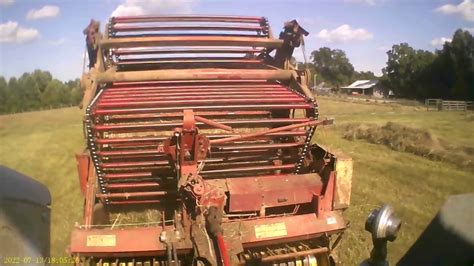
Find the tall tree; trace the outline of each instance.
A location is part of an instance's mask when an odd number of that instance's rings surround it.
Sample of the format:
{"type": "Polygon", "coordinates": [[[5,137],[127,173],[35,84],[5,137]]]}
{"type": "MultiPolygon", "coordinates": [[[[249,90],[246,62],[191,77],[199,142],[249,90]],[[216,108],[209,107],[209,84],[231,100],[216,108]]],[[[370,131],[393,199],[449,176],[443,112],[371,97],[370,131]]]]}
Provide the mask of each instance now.
{"type": "Polygon", "coordinates": [[[352,79],[353,81],[358,80],[373,80],[377,78],[373,72],[371,71],[359,71],[361,72],[355,71],[352,79]]]}
{"type": "Polygon", "coordinates": [[[46,87],[51,80],[53,79],[51,73],[47,72],[49,71],[36,70],[32,73],[31,74],[32,78],[36,81],[38,88],[42,94],[45,91],[46,87]]]}
{"type": "Polygon", "coordinates": [[[21,103],[21,111],[27,111],[36,110],[40,108],[41,104],[40,98],[41,96],[41,92],[39,88],[38,84],[31,74],[25,72],[18,80],[18,84],[19,96],[21,103]]]}
{"type": "Polygon", "coordinates": [[[451,42],[446,42],[444,45],[442,50],[438,52],[438,60],[437,64],[439,65],[434,74],[445,77],[441,84],[449,91],[448,97],[454,99],[467,99],[474,100],[474,38],[469,32],[461,29],[458,29],[454,34],[451,42]]]}
{"type": "Polygon", "coordinates": [[[318,50],[311,53],[311,59],[314,65],[316,73],[318,73],[322,80],[333,85],[337,87],[348,84],[351,80],[354,73],[354,68],[347,57],[344,51],[337,49],[333,50],[327,47],[323,47],[318,50]]]}
{"type": "Polygon", "coordinates": [[[8,82],[4,78],[0,76],[0,113],[11,113],[36,110],[47,108],[54,108],[64,106],[76,105],[80,103],[83,93],[79,79],[71,80],[64,83],[53,78],[51,74],[46,71],[36,70],[32,73],[25,73],[18,79],[14,77],[10,78],[8,82]]]}
{"type": "Polygon", "coordinates": [[[8,89],[8,85],[4,77],[0,77],[0,113],[6,113],[8,109],[8,105],[7,107],[8,101],[8,93],[9,95],[8,89]]]}
{"type": "Polygon", "coordinates": [[[393,45],[391,50],[387,52],[388,58],[387,65],[383,70],[384,77],[382,81],[384,85],[392,90],[397,96],[401,97],[416,98],[423,97],[424,93],[418,81],[423,74],[426,67],[432,63],[435,57],[434,54],[428,51],[414,49],[406,43],[402,43],[397,45],[393,45]]]}

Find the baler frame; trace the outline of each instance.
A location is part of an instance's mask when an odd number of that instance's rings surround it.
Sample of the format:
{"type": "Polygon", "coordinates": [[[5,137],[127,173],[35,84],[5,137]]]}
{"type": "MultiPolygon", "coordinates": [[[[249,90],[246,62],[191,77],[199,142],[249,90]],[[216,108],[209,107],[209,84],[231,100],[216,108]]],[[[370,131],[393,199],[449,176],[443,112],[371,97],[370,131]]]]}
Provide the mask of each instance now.
{"type": "Polygon", "coordinates": [[[350,158],[332,153],[318,145],[310,145],[317,126],[331,124],[331,119],[318,120],[318,109],[313,96],[307,87],[306,71],[297,71],[289,63],[293,50],[307,33],[294,21],[287,23],[279,39],[273,39],[267,19],[259,17],[211,16],[163,16],[159,17],[112,17],[99,46],[97,64],[84,79],[85,132],[88,146],[85,152],[77,155],[80,184],[85,198],[84,223],[73,230],[70,251],[82,264],[119,265],[125,261],[137,266],[141,258],[151,265],[177,265],[182,261],[219,265],[285,262],[311,262],[329,263],[328,255],[331,251],[330,236],[340,234],[347,228],[341,212],[349,205],[352,167],[350,158]],[[96,224],[97,206],[132,205],[137,204],[176,206],[172,214],[163,212],[162,220],[142,225],[116,228],[107,224],[96,224]],[[186,57],[165,57],[170,54],[198,54],[186,57]],[[248,133],[236,128],[265,128],[248,133]],[[178,22],[175,26],[146,24],[178,22]],[[193,31],[215,31],[219,33],[189,33],[193,31]],[[164,31],[185,31],[180,33],[161,34],[164,31]],[[183,22],[193,22],[197,25],[179,25],[183,22]],[[296,110],[303,113],[302,117],[295,116],[296,110]],[[175,174],[175,179],[163,178],[175,174]],[[214,25],[227,22],[233,25],[214,25]],[[241,32],[228,34],[219,31],[241,32]],[[269,54],[276,48],[275,56],[269,54]]]}

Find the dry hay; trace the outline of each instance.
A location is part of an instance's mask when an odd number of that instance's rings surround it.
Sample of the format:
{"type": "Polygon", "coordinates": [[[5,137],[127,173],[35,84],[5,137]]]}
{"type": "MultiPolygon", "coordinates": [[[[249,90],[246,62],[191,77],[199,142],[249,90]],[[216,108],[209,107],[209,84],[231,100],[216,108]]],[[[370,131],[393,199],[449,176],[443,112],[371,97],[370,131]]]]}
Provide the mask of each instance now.
{"type": "Polygon", "coordinates": [[[389,122],[382,126],[374,124],[358,124],[352,123],[344,126],[345,131],[343,137],[349,140],[361,139],[370,143],[383,145],[397,151],[412,153],[433,160],[446,161],[462,167],[474,169],[474,147],[461,147],[443,139],[437,137],[427,130],[405,126],[394,122],[389,122]]]}
{"type": "Polygon", "coordinates": [[[109,214],[109,224],[115,226],[113,227],[118,227],[126,225],[131,226],[135,225],[139,226],[143,226],[147,224],[154,225],[156,226],[158,223],[162,221],[162,213],[160,210],[152,208],[140,208],[133,210],[128,210],[116,211],[112,210],[109,214]]]}

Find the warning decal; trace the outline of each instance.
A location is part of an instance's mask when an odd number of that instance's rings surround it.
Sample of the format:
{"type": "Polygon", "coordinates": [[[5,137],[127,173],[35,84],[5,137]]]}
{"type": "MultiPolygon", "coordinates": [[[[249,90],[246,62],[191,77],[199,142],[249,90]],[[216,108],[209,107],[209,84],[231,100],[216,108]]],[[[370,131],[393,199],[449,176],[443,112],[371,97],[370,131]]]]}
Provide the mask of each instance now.
{"type": "Polygon", "coordinates": [[[287,234],[286,226],[284,222],[280,222],[282,223],[267,224],[257,225],[254,226],[256,238],[260,239],[263,238],[270,238],[275,237],[286,236],[287,234]]]}
{"type": "Polygon", "coordinates": [[[87,244],[85,244],[89,247],[109,247],[116,246],[116,236],[114,235],[90,235],[88,236],[87,237],[87,244]]]}

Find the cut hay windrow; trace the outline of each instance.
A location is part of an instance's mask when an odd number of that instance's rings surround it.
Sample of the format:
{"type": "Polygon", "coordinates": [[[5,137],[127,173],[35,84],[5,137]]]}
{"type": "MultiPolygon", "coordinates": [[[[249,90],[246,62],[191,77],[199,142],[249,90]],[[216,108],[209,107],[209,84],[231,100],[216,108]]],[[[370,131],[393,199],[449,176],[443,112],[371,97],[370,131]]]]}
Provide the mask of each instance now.
{"type": "Polygon", "coordinates": [[[474,147],[466,147],[456,145],[445,139],[439,138],[427,130],[418,128],[411,127],[392,122],[389,122],[384,125],[370,124],[363,124],[350,123],[343,126],[344,130],[343,138],[350,140],[364,140],[370,143],[383,145],[400,152],[406,152],[425,157],[429,159],[449,162],[461,167],[465,167],[470,169],[474,169],[474,147]]]}

